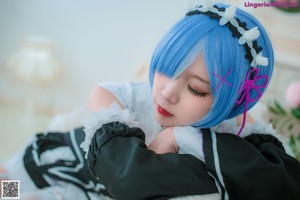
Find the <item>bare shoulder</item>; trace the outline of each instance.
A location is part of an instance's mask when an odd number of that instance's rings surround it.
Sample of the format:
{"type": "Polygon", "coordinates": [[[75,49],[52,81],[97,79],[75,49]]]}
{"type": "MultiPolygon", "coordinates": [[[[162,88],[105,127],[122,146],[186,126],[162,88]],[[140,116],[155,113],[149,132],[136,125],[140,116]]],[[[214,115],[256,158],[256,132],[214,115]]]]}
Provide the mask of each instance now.
{"type": "Polygon", "coordinates": [[[121,103],[116,97],[113,93],[106,89],[97,85],[91,90],[89,97],[88,96],[87,106],[90,110],[95,111],[100,111],[98,110],[102,107],[108,107],[115,101],[120,105],[123,110],[124,108],[124,107],[121,103]]]}
{"type": "MultiPolygon", "coordinates": [[[[253,124],[254,123],[254,119],[252,117],[249,113],[246,113],[246,122],[249,123],[253,124]]],[[[243,123],[243,114],[240,114],[240,115],[236,117],[238,127],[239,125],[240,127],[243,123]]]]}

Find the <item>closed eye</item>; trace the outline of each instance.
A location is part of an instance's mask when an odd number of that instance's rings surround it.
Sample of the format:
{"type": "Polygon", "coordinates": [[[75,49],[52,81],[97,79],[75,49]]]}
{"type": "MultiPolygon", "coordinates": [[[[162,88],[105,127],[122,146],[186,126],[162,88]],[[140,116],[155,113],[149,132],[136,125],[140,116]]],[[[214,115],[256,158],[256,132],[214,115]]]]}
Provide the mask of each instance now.
{"type": "Polygon", "coordinates": [[[206,97],[207,93],[203,93],[196,90],[191,87],[189,83],[187,87],[187,88],[190,93],[197,97],[206,97]]]}

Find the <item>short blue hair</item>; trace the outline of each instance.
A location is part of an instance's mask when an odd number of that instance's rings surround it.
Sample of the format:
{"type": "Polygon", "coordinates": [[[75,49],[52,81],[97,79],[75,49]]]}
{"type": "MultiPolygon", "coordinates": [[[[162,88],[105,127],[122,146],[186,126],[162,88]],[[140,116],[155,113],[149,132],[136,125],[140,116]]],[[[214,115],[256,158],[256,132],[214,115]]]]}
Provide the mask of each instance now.
{"type": "MultiPolygon", "coordinates": [[[[202,53],[210,82],[214,98],[212,106],[207,115],[192,125],[201,128],[208,128],[216,125],[224,120],[232,118],[244,112],[244,102],[238,105],[236,103],[240,96],[239,90],[248,73],[251,69],[249,60],[245,58],[246,52],[243,46],[238,43],[238,38],[232,36],[232,33],[227,26],[219,26],[219,20],[213,19],[205,14],[195,14],[190,16],[186,16],[169,29],[159,42],[153,54],[150,65],[149,80],[152,88],[155,71],[161,73],[171,78],[175,78],[181,74],[193,61],[199,53],[202,53]],[[233,71],[226,77],[226,81],[230,83],[232,87],[223,83],[217,90],[214,90],[222,80],[213,75],[213,73],[217,74],[223,78],[231,69],[233,71]]],[[[236,13],[236,18],[247,24],[247,28],[250,29],[256,26],[260,32],[260,36],[256,39],[259,46],[263,48],[262,52],[263,56],[268,58],[268,66],[256,66],[260,71],[259,75],[267,75],[270,79],[272,75],[274,63],[274,58],[272,45],[268,36],[262,25],[251,15],[237,8],[236,13]]],[[[255,91],[250,91],[251,98],[257,98],[259,94],[255,91]]],[[[249,103],[247,108],[250,109],[258,100],[249,103]]],[[[265,80],[260,78],[256,83],[263,85],[265,80]]],[[[228,5],[218,4],[219,7],[228,7],[228,5]]],[[[262,88],[260,90],[262,94],[266,88],[262,88]]]]}

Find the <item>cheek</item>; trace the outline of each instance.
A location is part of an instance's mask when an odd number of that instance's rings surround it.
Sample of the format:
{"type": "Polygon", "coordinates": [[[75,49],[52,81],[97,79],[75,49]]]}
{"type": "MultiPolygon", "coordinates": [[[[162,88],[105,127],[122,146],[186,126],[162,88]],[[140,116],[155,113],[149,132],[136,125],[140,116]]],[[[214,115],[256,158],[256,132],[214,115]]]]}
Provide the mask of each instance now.
{"type": "Polygon", "coordinates": [[[212,103],[212,99],[210,96],[204,98],[191,96],[190,97],[186,97],[184,104],[182,107],[182,111],[183,110],[185,114],[183,117],[184,117],[191,123],[198,121],[204,117],[209,111],[211,107],[212,103]]]}
{"type": "Polygon", "coordinates": [[[153,84],[152,89],[152,97],[155,99],[157,97],[158,93],[159,89],[160,91],[159,86],[160,88],[159,82],[155,81],[153,84]]]}

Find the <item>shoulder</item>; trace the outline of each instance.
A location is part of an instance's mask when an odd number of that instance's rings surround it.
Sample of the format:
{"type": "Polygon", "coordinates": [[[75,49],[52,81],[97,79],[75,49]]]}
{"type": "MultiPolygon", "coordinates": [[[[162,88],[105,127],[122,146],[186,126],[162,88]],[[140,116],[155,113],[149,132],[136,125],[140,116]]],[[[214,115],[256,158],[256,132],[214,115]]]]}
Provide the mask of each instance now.
{"type": "Polygon", "coordinates": [[[90,110],[95,111],[100,111],[98,110],[102,107],[108,107],[115,101],[120,105],[122,109],[124,109],[124,105],[122,105],[122,104],[112,92],[99,85],[97,85],[93,87],[88,98],[87,102],[87,106],[90,110]]]}
{"type": "Polygon", "coordinates": [[[133,99],[137,97],[135,96],[141,96],[137,94],[139,93],[143,93],[145,94],[141,88],[146,88],[150,86],[146,83],[130,82],[103,82],[105,83],[100,83],[95,86],[91,91],[87,104],[89,109],[93,111],[97,111],[102,107],[106,107],[110,106],[112,102],[116,101],[121,107],[122,109],[127,108],[132,108],[133,104],[133,99]]]}

